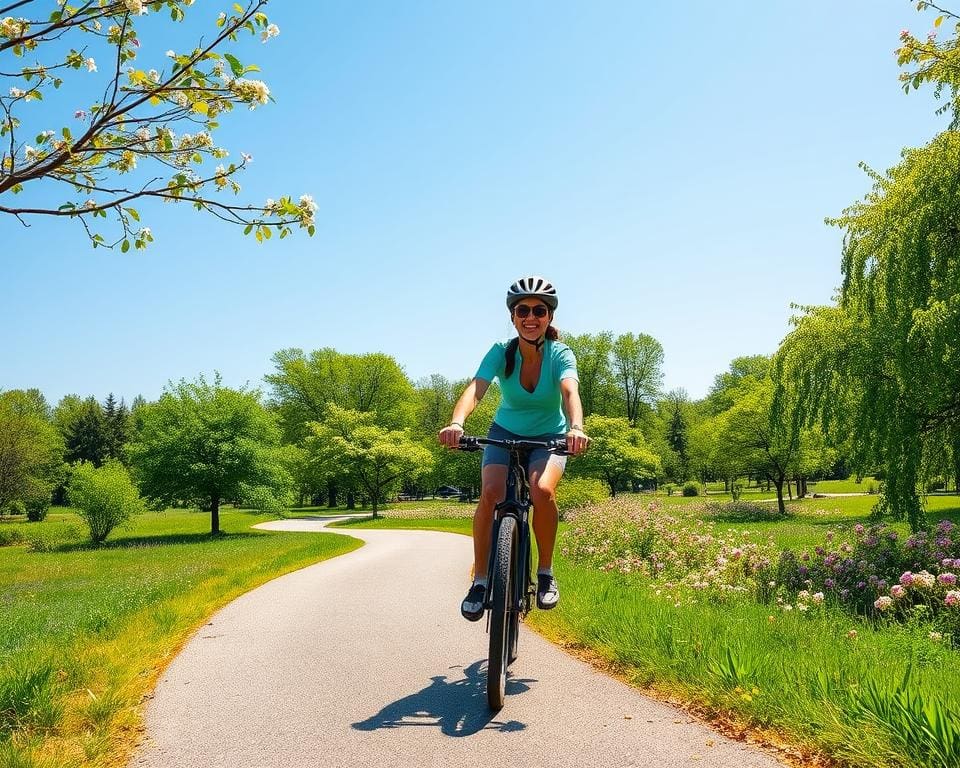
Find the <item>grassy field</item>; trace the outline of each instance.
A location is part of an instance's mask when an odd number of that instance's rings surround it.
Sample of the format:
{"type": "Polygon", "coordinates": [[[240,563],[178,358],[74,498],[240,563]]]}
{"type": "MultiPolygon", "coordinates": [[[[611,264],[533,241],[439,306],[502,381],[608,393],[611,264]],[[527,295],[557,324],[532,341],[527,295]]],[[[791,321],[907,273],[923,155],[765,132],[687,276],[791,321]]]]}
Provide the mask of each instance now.
{"type": "Polygon", "coordinates": [[[209,514],[181,511],[145,514],[134,519],[128,528],[114,533],[103,548],[89,548],[83,540],[79,519],[67,510],[55,510],[44,523],[0,523],[4,537],[25,539],[28,543],[0,548],[0,766],[65,768],[124,765],[141,726],[141,700],[189,635],[218,608],[248,590],[279,575],[357,548],[361,542],[344,536],[253,531],[249,526],[273,517],[227,510],[221,512],[222,537],[209,536],[209,514]]]}

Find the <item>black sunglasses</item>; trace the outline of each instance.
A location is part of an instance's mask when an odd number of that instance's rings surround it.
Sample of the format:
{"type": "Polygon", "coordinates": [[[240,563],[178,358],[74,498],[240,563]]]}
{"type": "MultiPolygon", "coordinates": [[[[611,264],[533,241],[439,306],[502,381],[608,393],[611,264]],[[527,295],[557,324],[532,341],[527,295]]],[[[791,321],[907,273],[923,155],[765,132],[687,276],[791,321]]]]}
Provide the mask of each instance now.
{"type": "Polygon", "coordinates": [[[514,312],[516,316],[522,319],[528,317],[532,311],[535,318],[542,318],[547,316],[549,311],[547,307],[541,304],[532,307],[528,305],[521,305],[514,306],[514,312]]]}

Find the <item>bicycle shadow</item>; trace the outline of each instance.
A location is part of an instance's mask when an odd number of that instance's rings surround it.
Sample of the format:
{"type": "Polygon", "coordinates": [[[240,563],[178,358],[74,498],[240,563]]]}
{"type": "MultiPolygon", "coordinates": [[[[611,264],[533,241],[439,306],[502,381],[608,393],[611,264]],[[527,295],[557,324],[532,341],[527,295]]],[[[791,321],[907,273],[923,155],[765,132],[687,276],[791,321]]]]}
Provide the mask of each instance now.
{"type": "MultiPolygon", "coordinates": [[[[486,697],[486,671],[480,671],[486,660],[480,660],[463,668],[463,678],[450,680],[444,675],[432,676],[430,684],[421,690],[387,705],[376,714],[351,726],[356,730],[367,731],[413,726],[439,727],[444,735],[455,737],[469,736],[487,728],[505,732],[523,731],[527,725],[515,720],[503,722],[494,720],[496,713],[490,711],[486,697]]],[[[506,695],[522,693],[528,690],[535,679],[507,679],[506,695]]]]}

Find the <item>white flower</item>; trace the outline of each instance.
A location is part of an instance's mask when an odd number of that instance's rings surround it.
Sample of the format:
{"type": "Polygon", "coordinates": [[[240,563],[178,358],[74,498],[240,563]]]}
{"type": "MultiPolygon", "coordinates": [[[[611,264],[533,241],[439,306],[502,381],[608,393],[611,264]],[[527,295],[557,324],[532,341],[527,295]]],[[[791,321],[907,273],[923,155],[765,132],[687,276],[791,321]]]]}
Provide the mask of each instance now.
{"type": "Polygon", "coordinates": [[[279,35],[280,31],[276,24],[270,24],[261,34],[262,43],[266,43],[271,37],[275,37],[279,35]]]}
{"type": "Polygon", "coordinates": [[[88,68],[88,72],[97,72],[97,67],[94,58],[90,57],[84,60],[83,64],[88,68]]]}
{"type": "Polygon", "coordinates": [[[147,10],[144,4],[143,0],[124,0],[124,4],[128,12],[129,12],[135,15],[143,15],[147,13],[147,10]]]}
{"type": "Polygon", "coordinates": [[[160,78],[159,72],[154,69],[150,69],[148,73],[148,77],[151,81],[155,82],[159,82],[160,78]]]}
{"type": "Polygon", "coordinates": [[[38,152],[35,148],[30,145],[25,145],[24,150],[25,157],[29,160],[37,157],[38,152]]]}
{"type": "Polygon", "coordinates": [[[176,53],[171,49],[166,52],[165,55],[170,58],[174,58],[176,57],[176,53]]]}
{"type": "Polygon", "coordinates": [[[250,163],[254,160],[253,159],[251,155],[243,152],[241,152],[241,156],[244,162],[246,163],[250,163]]]}
{"type": "Polygon", "coordinates": [[[54,136],[55,132],[52,130],[46,130],[40,134],[48,139],[54,136]]]}
{"type": "Polygon", "coordinates": [[[84,204],[84,208],[88,209],[92,209],[96,207],[96,201],[92,199],[88,199],[84,204]]]}
{"type": "Polygon", "coordinates": [[[318,209],[318,205],[313,200],[312,196],[306,194],[301,196],[299,201],[300,207],[306,210],[311,214],[315,213],[318,209]]]}
{"type": "Polygon", "coordinates": [[[145,239],[151,237],[151,231],[149,227],[143,227],[139,234],[141,238],[145,239]]]}
{"type": "Polygon", "coordinates": [[[821,604],[824,602],[825,596],[823,592],[817,592],[812,595],[813,602],[817,604],[821,604]]]}
{"type": "Polygon", "coordinates": [[[75,111],[74,116],[77,119],[84,119],[87,117],[87,113],[83,110],[79,110],[75,111]]]}
{"type": "Polygon", "coordinates": [[[19,98],[24,96],[26,92],[20,89],[12,86],[9,90],[10,97],[19,98]]]}
{"type": "Polygon", "coordinates": [[[151,135],[149,129],[145,127],[141,127],[136,133],[138,138],[145,141],[150,139],[151,135]]]}
{"type": "Polygon", "coordinates": [[[264,205],[264,211],[271,211],[276,207],[276,203],[272,198],[268,198],[264,205]]]}

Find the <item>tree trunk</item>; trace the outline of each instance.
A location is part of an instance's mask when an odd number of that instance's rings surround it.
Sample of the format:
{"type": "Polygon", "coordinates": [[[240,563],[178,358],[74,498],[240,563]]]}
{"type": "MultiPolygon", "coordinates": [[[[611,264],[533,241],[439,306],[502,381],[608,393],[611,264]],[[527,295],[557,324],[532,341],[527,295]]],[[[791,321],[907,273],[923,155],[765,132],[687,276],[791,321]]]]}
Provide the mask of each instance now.
{"type": "Polygon", "coordinates": [[[336,486],[333,482],[329,482],[327,490],[328,492],[328,501],[327,505],[330,509],[337,506],[337,490],[336,486]]]}
{"type": "Polygon", "coordinates": [[[372,517],[374,519],[378,519],[378,501],[379,493],[375,493],[371,495],[372,517]]]}
{"type": "MultiPolygon", "coordinates": [[[[775,482],[776,491],[777,495],[778,509],[781,515],[786,515],[785,505],[783,495],[783,489],[784,481],[782,477],[779,477],[775,482]]],[[[769,478],[768,483],[769,485],[769,478]]]]}
{"type": "Polygon", "coordinates": [[[731,486],[730,479],[725,477],[724,480],[724,491],[725,493],[729,493],[731,489],[731,486]]]}
{"type": "Polygon", "coordinates": [[[219,516],[220,499],[218,495],[213,495],[211,498],[211,535],[220,535],[219,516]]]}
{"type": "Polygon", "coordinates": [[[616,488],[616,479],[608,479],[607,481],[610,489],[610,493],[611,497],[615,497],[617,489],[616,488]]]}
{"type": "Polygon", "coordinates": [[[356,498],[354,492],[347,492],[347,509],[352,510],[356,509],[356,498]]]}

